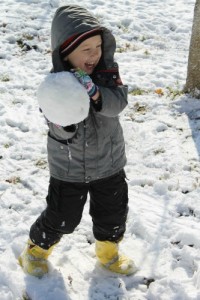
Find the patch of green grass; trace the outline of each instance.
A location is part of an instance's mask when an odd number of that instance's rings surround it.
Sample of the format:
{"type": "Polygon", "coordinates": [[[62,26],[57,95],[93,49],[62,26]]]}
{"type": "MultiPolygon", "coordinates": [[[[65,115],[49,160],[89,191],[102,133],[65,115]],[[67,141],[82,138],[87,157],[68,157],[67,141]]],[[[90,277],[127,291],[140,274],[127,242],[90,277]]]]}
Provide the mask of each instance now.
{"type": "Polygon", "coordinates": [[[42,169],[45,169],[47,166],[47,161],[42,159],[38,159],[35,164],[36,166],[42,169]]]}
{"type": "Polygon", "coordinates": [[[144,114],[147,112],[147,106],[139,103],[137,101],[134,105],[134,108],[137,113],[144,114]]]}
{"type": "Polygon", "coordinates": [[[10,144],[9,143],[5,143],[4,145],[4,149],[5,147],[6,149],[10,147],[10,144]]]}
{"type": "Polygon", "coordinates": [[[119,46],[116,50],[116,52],[121,53],[129,51],[137,51],[138,49],[139,48],[134,45],[129,44],[131,43],[126,43],[124,46],[120,47],[119,46]]]}
{"type": "Polygon", "coordinates": [[[34,38],[34,36],[33,35],[24,33],[23,36],[22,34],[23,39],[28,40],[33,40],[34,38]]]}
{"type": "Polygon", "coordinates": [[[166,87],[167,93],[167,97],[169,97],[173,100],[178,96],[184,95],[182,94],[184,93],[183,90],[178,89],[178,88],[166,87]]]}
{"type": "Polygon", "coordinates": [[[162,154],[160,153],[165,153],[165,150],[162,148],[158,149],[157,149],[153,151],[155,155],[162,154]]]}
{"type": "Polygon", "coordinates": [[[3,74],[0,78],[0,79],[2,82],[6,82],[10,81],[10,80],[9,76],[5,74],[4,76],[3,74]]]}
{"type": "Polygon", "coordinates": [[[133,96],[138,96],[143,95],[148,93],[148,91],[138,88],[134,89],[128,93],[133,96]]]}
{"type": "Polygon", "coordinates": [[[34,39],[34,36],[33,36],[29,34],[24,33],[21,38],[20,38],[16,41],[18,46],[21,48],[23,48],[25,44],[24,40],[29,40],[29,41],[34,39]]]}
{"type": "Polygon", "coordinates": [[[118,26],[117,24],[118,28],[122,30],[124,32],[122,33],[127,33],[129,29],[129,28],[122,24],[118,24],[118,26]]]}
{"type": "Polygon", "coordinates": [[[22,39],[18,39],[17,41],[17,45],[21,48],[25,47],[24,46],[24,43],[22,39]]]}
{"type": "Polygon", "coordinates": [[[151,55],[151,54],[147,49],[146,51],[145,49],[144,54],[147,56],[151,55]]]}
{"type": "Polygon", "coordinates": [[[5,28],[7,25],[7,23],[2,23],[0,26],[1,27],[5,28]]]}
{"type": "Polygon", "coordinates": [[[138,39],[142,42],[143,42],[148,39],[147,38],[146,36],[142,36],[138,39]]]}
{"type": "Polygon", "coordinates": [[[20,177],[16,176],[12,176],[14,177],[11,177],[5,181],[12,184],[17,184],[21,182],[21,181],[20,177]]]}

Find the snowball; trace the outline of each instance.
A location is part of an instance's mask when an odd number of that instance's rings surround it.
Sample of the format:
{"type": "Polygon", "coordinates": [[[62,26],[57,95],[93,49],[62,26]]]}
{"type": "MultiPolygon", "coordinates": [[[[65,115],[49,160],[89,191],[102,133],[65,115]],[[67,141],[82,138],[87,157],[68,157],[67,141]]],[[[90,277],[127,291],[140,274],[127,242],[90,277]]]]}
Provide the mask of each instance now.
{"type": "Polygon", "coordinates": [[[89,102],[90,100],[86,90],[70,72],[60,72],[56,73],[50,73],[39,86],[37,94],[39,105],[43,112],[46,118],[51,122],[61,126],[66,126],[78,123],[84,120],[88,116],[89,110],[89,102]]]}

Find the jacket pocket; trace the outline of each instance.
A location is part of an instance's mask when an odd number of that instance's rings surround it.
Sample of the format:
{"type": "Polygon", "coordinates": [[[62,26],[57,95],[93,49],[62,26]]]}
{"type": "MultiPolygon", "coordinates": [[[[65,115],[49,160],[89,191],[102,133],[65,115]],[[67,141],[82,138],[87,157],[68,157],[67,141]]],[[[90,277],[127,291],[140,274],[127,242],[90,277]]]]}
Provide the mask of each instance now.
{"type": "Polygon", "coordinates": [[[48,138],[47,148],[48,152],[48,159],[50,171],[51,175],[57,177],[64,177],[68,174],[69,170],[70,155],[69,146],[57,141],[51,137],[49,135],[48,138]]]}
{"type": "Polygon", "coordinates": [[[95,124],[96,128],[98,132],[98,135],[103,138],[106,138],[114,134],[112,133],[117,129],[119,122],[119,121],[118,117],[107,117],[100,115],[96,114],[95,119],[96,117],[95,124]]]}
{"type": "Polygon", "coordinates": [[[116,168],[122,164],[124,164],[125,159],[126,161],[125,154],[125,144],[123,134],[123,132],[120,124],[118,124],[117,128],[111,137],[111,149],[112,165],[115,169],[116,168]]]}

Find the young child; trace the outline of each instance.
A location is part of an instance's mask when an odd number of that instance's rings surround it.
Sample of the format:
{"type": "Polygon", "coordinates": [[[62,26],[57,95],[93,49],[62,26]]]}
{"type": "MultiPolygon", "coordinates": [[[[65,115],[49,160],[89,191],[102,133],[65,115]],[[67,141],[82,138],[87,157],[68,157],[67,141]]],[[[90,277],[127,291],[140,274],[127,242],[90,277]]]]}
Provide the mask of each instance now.
{"type": "Polygon", "coordinates": [[[118,244],[122,239],[125,231],[128,208],[128,190],[123,168],[126,162],[124,138],[118,115],[127,106],[127,86],[123,85],[119,77],[118,66],[114,61],[114,54],[116,46],[115,39],[109,30],[101,26],[95,18],[84,8],[74,5],[60,7],[56,12],[52,24],[51,34],[52,40],[52,56],[53,68],[51,72],[57,73],[63,71],[71,72],[86,89],[90,99],[90,108],[88,116],[84,121],[64,127],[48,122],[49,129],[48,138],[48,158],[50,173],[50,180],[47,198],[47,207],[31,227],[29,240],[25,249],[19,258],[20,265],[29,274],[40,277],[49,272],[47,259],[56,243],[60,240],[63,235],[72,233],[80,222],[84,206],[89,192],[90,198],[90,213],[93,223],[93,232],[95,239],[96,256],[101,265],[111,271],[122,274],[129,275],[135,272],[136,268],[133,261],[127,257],[118,253],[118,244]]]}

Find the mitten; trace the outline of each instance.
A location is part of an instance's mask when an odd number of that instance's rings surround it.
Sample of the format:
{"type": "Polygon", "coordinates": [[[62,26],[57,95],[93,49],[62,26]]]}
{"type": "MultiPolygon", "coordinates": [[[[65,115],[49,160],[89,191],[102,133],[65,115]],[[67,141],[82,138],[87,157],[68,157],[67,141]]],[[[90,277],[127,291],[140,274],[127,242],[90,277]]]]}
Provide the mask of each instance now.
{"type": "Polygon", "coordinates": [[[84,71],[78,68],[79,69],[72,69],[71,71],[72,73],[83,86],[85,87],[90,98],[94,97],[98,90],[98,88],[93,82],[90,76],[84,71]]]}

